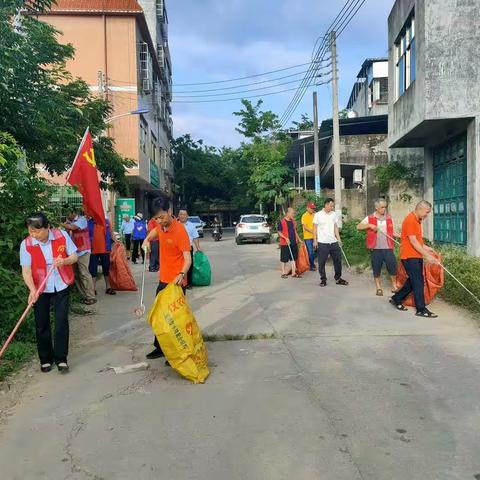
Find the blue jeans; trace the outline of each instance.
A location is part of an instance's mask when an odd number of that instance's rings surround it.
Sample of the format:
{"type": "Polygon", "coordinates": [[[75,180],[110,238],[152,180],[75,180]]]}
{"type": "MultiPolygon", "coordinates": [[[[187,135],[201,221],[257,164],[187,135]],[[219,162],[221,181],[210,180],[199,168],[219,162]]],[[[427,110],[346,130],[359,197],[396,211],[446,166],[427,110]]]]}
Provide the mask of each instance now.
{"type": "Polygon", "coordinates": [[[310,266],[311,268],[315,268],[314,260],[315,258],[315,254],[313,246],[313,239],[306,239],[308,240],[304,240],[308,253],[310,266]]]}

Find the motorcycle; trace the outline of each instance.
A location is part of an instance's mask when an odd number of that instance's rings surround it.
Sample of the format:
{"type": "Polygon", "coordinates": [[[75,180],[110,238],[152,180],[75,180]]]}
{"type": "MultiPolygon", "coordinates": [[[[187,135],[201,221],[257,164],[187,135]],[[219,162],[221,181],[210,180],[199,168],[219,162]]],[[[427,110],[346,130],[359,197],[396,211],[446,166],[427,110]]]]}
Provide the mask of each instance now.
{"type": "Polygon", "coordinates": [[[214,227],[212,231],[212,237],[214,240],[215,241],[219,241],[222,237],[222,235],[220,231],[219,227],[214,227]]]}

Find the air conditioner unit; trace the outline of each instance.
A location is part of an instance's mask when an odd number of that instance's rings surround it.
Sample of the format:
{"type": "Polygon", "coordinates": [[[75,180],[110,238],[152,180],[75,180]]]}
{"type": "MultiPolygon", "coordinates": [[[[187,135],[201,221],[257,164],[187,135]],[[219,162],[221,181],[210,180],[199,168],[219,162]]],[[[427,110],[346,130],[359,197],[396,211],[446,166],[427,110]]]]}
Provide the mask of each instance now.
{"type": "Polygon", "coordinates": [[[355,169],[353,172],[353,182],[356,183],[361,183],[363,180],[363,170],[361,169],[355,169]]]}
{"type": "Polygon", "coordinates": [[[151,87],[150,82],[148,78],[144,78],[141,82],[141,86],[143,93],[147,93],[146,94],[150,93],[151,89],[151,87]]]}

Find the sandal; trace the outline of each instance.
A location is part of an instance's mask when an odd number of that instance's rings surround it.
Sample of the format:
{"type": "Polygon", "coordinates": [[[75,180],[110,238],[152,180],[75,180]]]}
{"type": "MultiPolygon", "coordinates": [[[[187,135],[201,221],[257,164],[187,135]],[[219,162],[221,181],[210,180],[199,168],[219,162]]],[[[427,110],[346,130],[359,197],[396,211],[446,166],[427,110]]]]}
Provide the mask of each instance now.
{"type": "Polygon", "coordinates": [[[69,367],[67,363],[65,362],[61,362],[57,364],[57,367],[60,373],[67,373],[69,371],[69,367]]]}
{"type": "Polygon", "coordinates": [[[108,295],[116,295],[116,292],[111,288],[109,288],[104,292],[108,295]]]}
{"type": "Polygon", "coordinates": [[[379,296],[383,296],[383,291],[381,288],[376,290],[376,295],[379,296]]]}
{"type": "Polygon", "coordinates": [[[283,274],[282,273],[281,278],[284,279],[288,278],[288,275],[287,274],[283,274]]]}
{"type": "Polygon", "coordinates": [[[389,302],[392,305],[398,310],[401,311],[406,311],[408,310],[404,305],[400,303],[401,304],[396,303],[393,299],[390,299],[389,302]]]}
{"type": "Polygon", "coordinates": [[[350,284],[347,281],[341,278],[337,280],[336,283],[338,285],[348,286],[350,284]]]}
{"type": "Polygon", "coordinates": [[[426,308],[422,311],[418,311],[414,314],[417,316],[428,318],[438,318],[438,315],[430,311],[426,308]]]}
{"type": "Polygon", "coordinates": [[[293,273],[292,278],[302,278],[302,276],[298,274],[294,274],[293,273]]]}
{"type": "Polygon", "coordinates": [[[41,365],[41,371],[44,373],[50,372],[52,369],[52,365],[50,363],[46,363],[41,365]]]}

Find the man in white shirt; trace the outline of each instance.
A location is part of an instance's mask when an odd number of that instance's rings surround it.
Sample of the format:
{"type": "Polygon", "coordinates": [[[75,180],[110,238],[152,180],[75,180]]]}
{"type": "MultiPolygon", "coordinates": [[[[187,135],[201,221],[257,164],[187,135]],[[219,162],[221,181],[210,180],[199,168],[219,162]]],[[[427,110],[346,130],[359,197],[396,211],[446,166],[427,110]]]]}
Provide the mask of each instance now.
{"type": "Polygon", "coordinates": [[[338,220],[334,210],[335,204],[333,198],[327,198],[324,203],[324,208],[315,214],[313,219],[314,229],[314,247],[317,251],[318,259],[318,267],[321,281],[319,286],[324,287],[328,284],[325,269],[325,264],[330,255],[334,265],[334,277],[337,284],[345,286],[349,283],[341,278],[342,270],[342,257],[341,250],[342,242],[340,236],[338,225],[338,220]]]}
{"type": "Polygon", "coordinates": [[[132,234],[134,230],[135,226],[135,221],[128,216],[130,215],[124,215],[122,223],[120,229],[120,233],[124,236],[126,249],[127,253],[127,259],[130,260],[131,242],[132,238],[132,234]]]}
{"type": "Polygon", "coordinates": [[[193,246],[195,245],[197,251],[201,251],[199,239],[199,234],[196,227],[192,222],[188,221],[188,213],[186,209],[179,210],[178,218],[185,228],[189,237],[190,244],[191,248],[192,264],[188,271],[187,278],[187,287],[188,289],[192,288],[193,260],[193,246]]]}
{"type": "Polygon", "coordinates": [[[97,302],[95,295],[94,286],[91,275],[89,271],[89,266],[91,254],[91,244],[89,235],[87,218],[82,214],[79,208],[71,206],[68,210],[67,217],[67,221],[61,225],[64,229],[68,231],[73,242],[77,248],[78,261],[73,266],[75,277],[75,282],[82,298],[81,302],[91,306],[97,302]]]}

